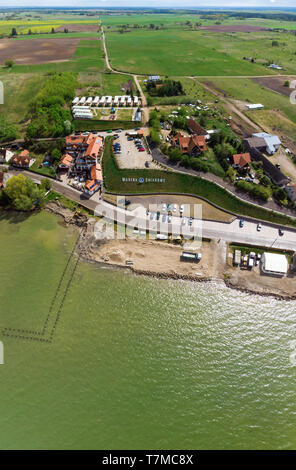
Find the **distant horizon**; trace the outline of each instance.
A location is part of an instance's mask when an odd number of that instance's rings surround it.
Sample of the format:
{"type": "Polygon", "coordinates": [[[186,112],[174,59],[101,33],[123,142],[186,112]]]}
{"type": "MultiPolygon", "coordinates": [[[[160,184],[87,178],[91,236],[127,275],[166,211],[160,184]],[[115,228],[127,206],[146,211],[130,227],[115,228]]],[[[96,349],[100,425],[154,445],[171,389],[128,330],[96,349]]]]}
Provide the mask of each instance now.
{"type": "Polygon", "coordinates": [[[165,10],[169,9],[172,10],[176,9],[187,10],[243,10],[247,11],[258,10],[267,10],[271,12],[286,11],[296,11],[296,5],[292,3],[296,0],[286,0],[279,2],[279,0],[247,0],[246,6],[237,0],[227,0],[224,2],[217,0],[207,0],[207,6],[204,6],[204,2],[200,2],[195,0],[187,0],[185,5],[181,4],[179,0],[150,0],[148,6],[145,0],[130,0],[126,2],[123,0],[88,0],[87,5],[83,5],[83,2],[78,0],[65,0],[62,6],[59,0],[39,0],[38,5],[29,0],[27,1],[16,0],[9,3],[6,1],[0,0],[0,10],[24,10],[28,9],[41,10],[47,9],[64,10],[79,10],[83,9],[100,10],[126,10],[130,9],[165,10]]]}

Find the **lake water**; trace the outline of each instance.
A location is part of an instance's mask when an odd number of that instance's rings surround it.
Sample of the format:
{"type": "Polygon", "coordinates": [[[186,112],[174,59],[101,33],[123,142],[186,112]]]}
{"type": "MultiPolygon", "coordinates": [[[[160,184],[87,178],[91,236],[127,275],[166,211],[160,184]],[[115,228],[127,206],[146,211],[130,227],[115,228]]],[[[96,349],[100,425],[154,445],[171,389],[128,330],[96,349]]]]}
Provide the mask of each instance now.
{"type": "MultiPolygon", "coordinates": [[[[23,220],[12,220],[7,216],[0,218],[1,261],[0,266],[0,340],[4,342],[5,364],[0,366],[0,448],[136,449],[140,448],[207,449],[296,449],[296,366],[291,363],[290,341],[296,340],[296,303],[243,294],[226,288],[222,283],[195,283],[139,277],[125,271],[106,268],[80,261],[72,278],[76,257],[71,261],[67,281],[68,288],[51,343],[4,336],[3,328],[41,329],[48,310],[48,305],[75,243],[76,231],[61,226],[53,215],[43,212],[23,220]]],[[[53,308],[49,323],[54,320],[55,312],[53,308]]]]}

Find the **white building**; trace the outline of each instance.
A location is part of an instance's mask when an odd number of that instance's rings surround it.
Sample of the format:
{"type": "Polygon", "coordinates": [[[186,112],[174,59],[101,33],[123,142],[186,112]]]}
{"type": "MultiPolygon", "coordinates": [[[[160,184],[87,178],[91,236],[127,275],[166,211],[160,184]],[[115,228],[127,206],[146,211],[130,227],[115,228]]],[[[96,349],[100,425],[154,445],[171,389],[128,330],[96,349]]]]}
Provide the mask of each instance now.
{"type": "Polygon", "coordinates": [[[92,106],[98,106],[99,100],[100,100],[99,96],[95,96],[94,100],[93,101],[92,106]]]}
{"type": "Polygon", "coordinates": [[[104,106],[106,99],[106,97],[104,96],[102,96],[99,102],[100,106],[104,106]]]}
{"type": "Polygon", "coordinates": [[[93,100],[93,98],[92,97],[88,97],[86,101],[87,106],[88,105],[91,105],[93,100]]]}
{"type": "Polygon", "coordinates": [[[262,133],[256,133],[252,134],[252,137],[256,137],[264,139],[266,146],[266,152],[270,155],[272,155],[280,148],[281,142],[278,136],[269,134],[265,132],[260,132],[262,133]]]}
{"type": "Polygon", "coordinates": [[[0,149],[0,163],[7,163],[14,155],[14,153],[7,149],[0,149]]]}
{"type": "Polygon", "coordinates": [[[250,110],[257,110],[264,109],[264,105],[263,105],[259,103],[255,104],[247,104],[246,107],[250,110]]]}
{"type": "Polygon", "coordinates": [[[74,105],[78,103],[79,101],[79,97],[75,97],[72,102],[72,105],[74,105]]]}
{"type": "Polygon", "coordinates": [[[263,253],[262,258],[262,271],[266,274],[268,274],[276,276],[281,276],[281,277],[287,274],[288,268],[288,262],[286,256],[284,255],[272,253],[263,253]]]}
{"type": "Polygon", "coordinates": [[[86,101],[86,97],[82,97],[81,99],[80,97],[79,104],[83,105],[81,104],[84,104],[86,101]]]}

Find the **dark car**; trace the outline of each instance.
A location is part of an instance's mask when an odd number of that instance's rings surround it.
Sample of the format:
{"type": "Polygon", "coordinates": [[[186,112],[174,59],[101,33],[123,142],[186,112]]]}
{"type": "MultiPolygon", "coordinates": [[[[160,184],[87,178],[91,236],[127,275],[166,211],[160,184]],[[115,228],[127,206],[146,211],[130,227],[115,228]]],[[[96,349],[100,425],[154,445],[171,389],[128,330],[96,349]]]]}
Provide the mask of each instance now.
{"type": "Polygon", "coordinates": [[[147,160],[145,163],[145,167],[148,168],[149,168],[149,163],[147,160]]]}
{"type": "Polygon", "coordinates": [[[159,220],[160,218],[160,213],[158,210],[157,213],[156,219],[159,220]]]}
{"type": "Polygon", "coordinates": [[[242,228],[244,225],[244,219],[240,219],[239,226],[242,228]]]}
{"type": "Polygon", "coordinates": [[[284,235],[284,233],[283,229],[279,229],[279,235],[282,236],[284,235]]]}

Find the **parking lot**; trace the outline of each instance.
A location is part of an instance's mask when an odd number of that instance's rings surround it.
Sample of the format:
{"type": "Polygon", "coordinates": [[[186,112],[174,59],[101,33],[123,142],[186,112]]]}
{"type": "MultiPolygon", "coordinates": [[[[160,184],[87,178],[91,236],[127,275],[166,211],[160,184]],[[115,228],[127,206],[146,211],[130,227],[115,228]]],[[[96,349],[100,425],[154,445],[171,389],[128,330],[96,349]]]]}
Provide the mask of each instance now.
{"type": "Polygon", "coordinates": [[[152,161],[152,157],[147,151],[144,141],[143,137],[141,138],[128,140],[128,136],[123,132],[118,134],[118,138],[114,140],[114,144],[119,143],[121,148],[120,149],[120,153],[116,154],[115,157],[119,167],[123,169],[131,169],[158,168],[156,164],[152,161]],[[143,151],[139,151],[136,145],[137,141],[142,144],[143,151]]]}

